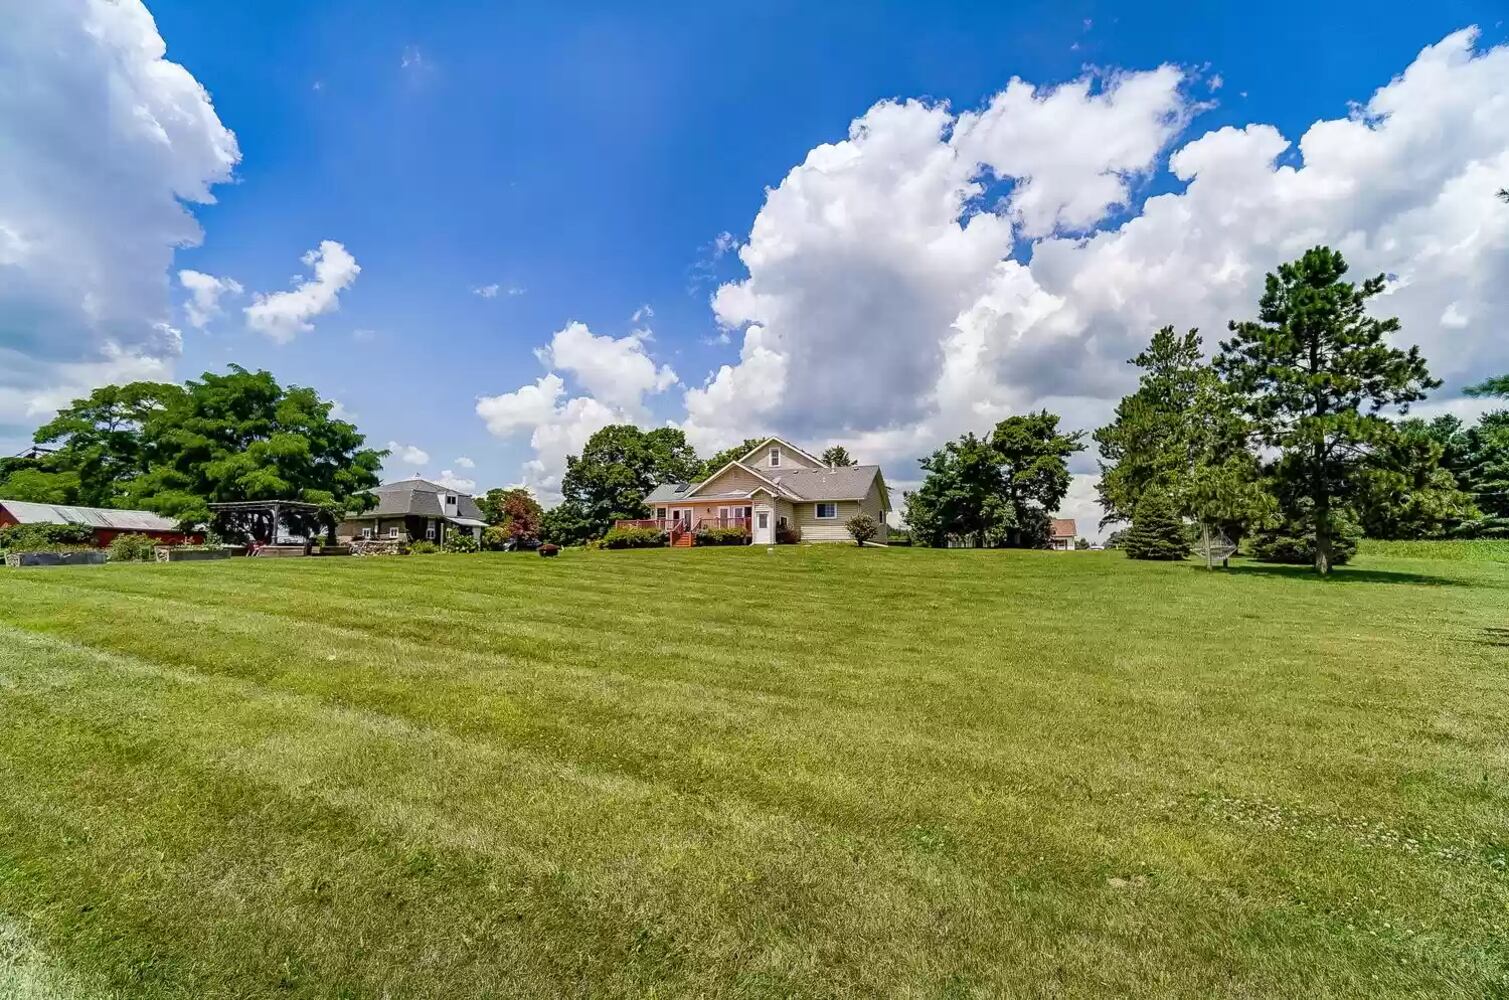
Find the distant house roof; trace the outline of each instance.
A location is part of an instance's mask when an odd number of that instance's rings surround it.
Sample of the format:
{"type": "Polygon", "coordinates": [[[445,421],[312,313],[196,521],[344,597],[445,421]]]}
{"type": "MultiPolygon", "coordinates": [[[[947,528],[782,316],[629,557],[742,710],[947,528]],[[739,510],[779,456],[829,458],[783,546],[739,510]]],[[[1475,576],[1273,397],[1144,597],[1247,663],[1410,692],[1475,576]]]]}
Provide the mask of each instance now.
{"type": "MultiPolygon", "coordinates": [[[[880,473],[878,465],[856,465],[818,469],[761,469],[758,474],[778,486],[791,498],[799,500],[860,500],[866,497],[880,473]]],[[[749,493],[724,492],[691,496],[697,484],[674,483],[657,486],[645,499],[646,504],[663,504],[689,500],[745,499],[749,493]]],[[[887,490],[881,489],[888,510],[890,505],[887,490]]]]}
{"type": "Polygon", "coordinates": [[[0,508],[4,508],[18,524],[73,524],[108,530],[146,532],[177,532],[177,522],[152,512],[136,510],[125,510],[83,507],[5,500],[0,500],[0,508]]]}
{"type": "Polygon", "coordinates": [[[420,478],[412,478],[379,486],[368,492],[377,498],[377,504],[367,511],[352,513],[352,517],[393,517],[410,515],[437,518],[446,517],[441,498],[444,494],[457,496],[457,508],[453,517],[482,522],[483,515],[472,496],[420,478]]]}
{"type": "Polygon", "coordinates": [[[1056,538],[1073,538],[1077,536],[1077,525],[1074,519],[1055,518],[1052,522],[1051,537],[1056,538]]]}

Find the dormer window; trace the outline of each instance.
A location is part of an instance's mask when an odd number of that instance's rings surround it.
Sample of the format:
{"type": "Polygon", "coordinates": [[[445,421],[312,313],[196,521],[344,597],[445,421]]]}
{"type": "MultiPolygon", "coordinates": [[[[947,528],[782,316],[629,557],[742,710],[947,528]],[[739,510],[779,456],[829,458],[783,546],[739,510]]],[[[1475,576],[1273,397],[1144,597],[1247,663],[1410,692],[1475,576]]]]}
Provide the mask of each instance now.
{"type": "Polygon", "coordinates": [[[456,495],[447,495],[445,498],[445,503],[449,506],[454,506],[458,503],[456,495]]]}
{"type": "Polygon", "coordinates": [[[769,463],[770,467],[778,467],[780,464],[780,451],[779,447],[772,446],[769,450],[769,463]]]}

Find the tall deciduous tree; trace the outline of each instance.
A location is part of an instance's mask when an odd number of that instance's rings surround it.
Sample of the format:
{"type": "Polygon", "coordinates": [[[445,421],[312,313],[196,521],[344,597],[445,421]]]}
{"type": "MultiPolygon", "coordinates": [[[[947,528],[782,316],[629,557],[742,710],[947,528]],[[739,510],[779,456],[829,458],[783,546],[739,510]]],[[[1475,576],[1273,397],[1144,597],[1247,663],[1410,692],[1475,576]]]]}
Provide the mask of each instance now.
{"type": "Polygon", "coordinates": [[[1355,467],[1370,451],[1392,439],[1393,425],[1378,412],[1388,406],[1406,407],[1436,385],[1416,347],[1404,351],[1388,346],[1387,337],[1401,328],[1396,318],[1380,319],[1367,314],[1367,300],[1384,290],[1382,275],[1355,285],[1343,279],[1348,267],[1341,253],[1319,246],[1267,276],[1257,321],[1231,321],[1232,338],[1224,343],[1214,363],[1236,393],[1264,444],[1282,451],[1273,473],[1303,486],[1301,493],[1309,501],[1301,515],[1315,538],[1314,566],[1323,575],[1332,565],[1333,518],[1356,499],[1355,467]]]}
{"type": "MultiPolygon", "coordinates": [[[[149,458],[148,470],[128,482],[126,500],[189,524],[209,519],[210,502],[274,499],[294,499],[321,505],[333,518],[363,503],[362,492],[378,484],[383,452],[364,447],[365,439],[353,424],[330,417],[331,403],[321,400],[313,389],[295,386],[283,387],[266,371],[251,372],[233,364],[227,374],[206,373],[197,381],[191,381],[145,422],[144,435],[149,458]]],[[[300,523],[296,530],[316,527],[300,523]]]]}
{"type": "Polygon", "coordinates": [[[844,467],[856,465],[856,460],[851,457],[843,445],[834,445],[826,449],[820,457],[825,464],[834,467],[844,467]]]}
{"type": "Polygon", "coordinates": [[[690,481],[698,477],[703,465],[678,428],[662,427],[646,432],[630,424],[606,426],[591,436],[579,456],[568,456],[562,488],[564,510],[551,523],[580,526],[585,538],[601,536],[617,519],[636,519],[648,516],[643,500],[654,487],[663,483],[690,481]]]}
{"type": "Polygon", "coordinates": [[[1009,547],[1041,547],[1048,543],[1051,517],[1062,503],[1072,481],[1066,462],[1075,453],[1083,450],[1083,432],[1060,433],[1058,416],[1043,410],[1029,415],[1008,417],[997,424],[989,440],[1000,460],[1003,497],[1011,513],[1011,522],[1006,528],[1005,544],[1009,547]]]}
{"type": "Polygon", "coordinates": [[[1002,420],[985,440],[970,432],[919,462],[926,474],[920,489],[907,494],[907,519],[915,538],[929,545],[944,545],[950,537],[972,538],[978,546],[1038,547],[1047,543],[1050,517],[1062,502],[1071,481],[1066,459],[1082,448],[1081,433],[1059,433],[1057,416],[1044,411],[1002,420]]]}
{"type": "Polygon", "coordinates": [[[171,405],[181,401],[185,391],[175,383],[135,382],[97,388],[87,397],[75,400],[35,432],[34,439],[38,445],[53,445],[56,450],[44,461],[49,470],[70,472],[78,481],[73,501],[83,506],[112,507],[127,496],[134,480],[146,473],[155,459],[148,427],[171,405]]]}

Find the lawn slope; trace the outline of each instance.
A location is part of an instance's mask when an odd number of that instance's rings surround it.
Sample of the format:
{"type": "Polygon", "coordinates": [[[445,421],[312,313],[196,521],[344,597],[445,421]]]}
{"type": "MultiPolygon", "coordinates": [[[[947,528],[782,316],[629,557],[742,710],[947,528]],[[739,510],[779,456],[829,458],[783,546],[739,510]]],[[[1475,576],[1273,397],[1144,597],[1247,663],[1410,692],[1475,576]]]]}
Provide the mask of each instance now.
{"type": "Polygon", "coordinates": [[[257,561],[0,572],[0,982],[47,997],[868,996],[1484,996],[1508,989],[1509,563],[1365,556],[1326,582],[1286,568],[1239,565],[1230,572],[1133,563],[1115,554],[807,548],[349,559],[257,561]]]}

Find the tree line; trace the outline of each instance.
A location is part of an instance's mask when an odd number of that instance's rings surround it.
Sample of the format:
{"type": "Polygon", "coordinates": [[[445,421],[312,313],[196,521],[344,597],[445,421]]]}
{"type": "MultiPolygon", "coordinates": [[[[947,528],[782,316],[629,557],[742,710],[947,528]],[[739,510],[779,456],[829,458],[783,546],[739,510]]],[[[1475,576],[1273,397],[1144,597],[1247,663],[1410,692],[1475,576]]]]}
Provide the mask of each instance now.
{"type": "MultiPolygon", "coordinates": [[[[1101,475],[1097,488],[1107,524],[1130,523],[1130,529],[1114,536],[1133,556],[1180,559],[1189,552],[1191,525],[1221,533],[1266,559],[1310,563],[1322,574],[1352,554],[1359,536],[1390,538],[1509,536],[1509,410],[1486,413],[1473,427],[1450,415],[1427,421],[1407,417],[1408,407],[1438,387],[1417,347],[1395,348],[1388,338],[1401,330],[1398,319],[1371,316],[1366,304],[1385,289],[1382,275],[1355,284],[1344,279],[1348,268],[1341,253],[1319,246],[1267,276],[1255,319],[1235,321],[1209,361],[1199,332],[1163,327],[1130,363],[1140,370],[1137,388],[1118,403],[1112,422],[1094,432],[1101,475]]],[[[1055,415],[1044,412],[1002,421],[984,440],[969,433],[920,462],[927,478],[907,499],[908,518],[919,541],[934,545],[965,536],[983,544],[1032,547],[1046,544],[1047,515],[1061,503],[1069,482],[1067,459],[1082,448],[1079,433],[1060,433],[1055,415]]],[[[1471,396],[1509,396],[1508,375],[1467,389],[1471,396]]]]}

